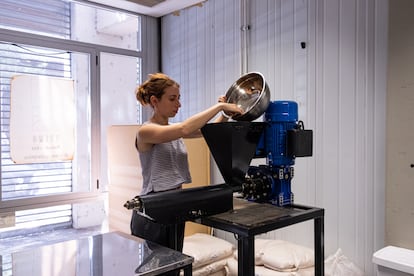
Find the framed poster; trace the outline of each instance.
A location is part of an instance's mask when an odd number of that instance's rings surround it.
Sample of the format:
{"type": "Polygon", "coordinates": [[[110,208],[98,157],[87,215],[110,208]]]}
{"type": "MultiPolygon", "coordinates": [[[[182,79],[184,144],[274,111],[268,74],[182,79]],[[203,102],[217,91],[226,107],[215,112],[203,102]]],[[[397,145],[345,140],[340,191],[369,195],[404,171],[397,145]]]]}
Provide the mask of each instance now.
{"type": "Polygon", "coordinates": [[[18,163],[34,163],[64,161],[73,159],[75,143],[75,117],[74,84],[73,80],[53,77],[30,75],[19,75],[12,77],[11,83],[10,124],[10,152],[13,162],[18,163]]]}

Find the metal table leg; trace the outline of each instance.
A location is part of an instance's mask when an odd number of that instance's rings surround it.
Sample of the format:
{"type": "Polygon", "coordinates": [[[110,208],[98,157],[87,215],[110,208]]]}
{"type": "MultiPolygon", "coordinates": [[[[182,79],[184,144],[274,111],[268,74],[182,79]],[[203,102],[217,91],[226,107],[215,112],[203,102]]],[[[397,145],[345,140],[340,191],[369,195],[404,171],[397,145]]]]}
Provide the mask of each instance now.
{"type": "Polygon", "coordinates": [[[254,253],[254,236],[250,236],[248,237],[239,237],[238,242],[238,275],[241,276],[253,276],[255,275],[254,268],[255,265],[254,260],[255,262],[254,253]]]}
{"type": "Polygon", "coordinates": [[[314,234],[315,264],[315,276],[323,276],[324,274],[324,217],[322,216],[323,217],[318,217],[314,219],[314,234]]]}
{"type": "Polygon", "coordinates": [[[192,264],[188,265],[183,268],[184,276],[192,276],[192,264]]]}

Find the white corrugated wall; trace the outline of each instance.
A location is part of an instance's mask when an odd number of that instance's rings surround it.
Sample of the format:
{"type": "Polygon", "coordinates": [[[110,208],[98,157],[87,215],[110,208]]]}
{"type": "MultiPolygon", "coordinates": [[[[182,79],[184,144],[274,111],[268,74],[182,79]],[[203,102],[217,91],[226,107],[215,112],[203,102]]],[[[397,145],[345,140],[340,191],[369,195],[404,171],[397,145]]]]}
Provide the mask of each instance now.
{"type": "MultiPolygon", "coordinates": [[[[271,90],[271,100],[291,99],[299,103],[299,118],[304,121],[305,127],[314,131],[314,146],[313,157],[296,159],[295,174],[292,186],[296,202],[325,208],[325,258],[341,247],[345,255],[369,275],[373,274],[372,253],[384,245],[385,159],[385,121],[388,1],[384,0],[270,0],[266,1],[208,0],[202,5],[183,10],[177,15],[169,15],[162,18],[162,70],[181,82],[183,105],[180,120],[214,103],[244,71],[259,71],[263,73],[271,90]],[[242,17],[244,10],[248,17],[242,17]],[[247,45],[247,52],[242,51],[247,45]]],[[[270,238],[282,238],[313,247],[313,222],[307,222],[266,234],[270,238]]],[[[213,184],[222,181],[218,172],[214,170],[212,178],[213,184]]],[[[234,240],[233,235],[220,231],[216,234],[229,240],[234,240]]]]}

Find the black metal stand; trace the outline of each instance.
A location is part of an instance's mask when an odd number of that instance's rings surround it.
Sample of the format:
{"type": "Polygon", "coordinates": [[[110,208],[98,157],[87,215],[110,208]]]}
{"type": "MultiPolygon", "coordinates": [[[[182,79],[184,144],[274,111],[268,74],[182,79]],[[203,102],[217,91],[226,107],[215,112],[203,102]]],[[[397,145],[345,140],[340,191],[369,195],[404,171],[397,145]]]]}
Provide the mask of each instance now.
{"type": "MultiPolygon", "coordinates": [[[[174,227],[174,231],[172,231],[171,230],[169,239],[173,242],[172,247],[177,251],[181,252],[181,251],[178,247],[178,226],[179,225],[175,224],[172,226],[174,227]]],[[[192,276],[192,263],[190,264],[185,266],[181,268],[176,270],[177,272],[177,273],[181,270],[179,269],[183,269],[183,275],[186,276],[192,276]]]]}
{"type": "Polygon", "coordinates": [[[298,223],[313,219],[314,221],[314,243],[315,265],[315,276],[324,276],[324,209],[300,205],[293,205],[286,207],[280,207],[265,203],[260,203],[249,202],[243,199],[234,198],[234,209],[231,211],[198,219],[195,221],[198,223],[236,234],[238,237],[238,276],[255,276],[254,268],[255,264],[254,251],[254,239],[255,235],[262,234],[274,230],[298,223]]]}

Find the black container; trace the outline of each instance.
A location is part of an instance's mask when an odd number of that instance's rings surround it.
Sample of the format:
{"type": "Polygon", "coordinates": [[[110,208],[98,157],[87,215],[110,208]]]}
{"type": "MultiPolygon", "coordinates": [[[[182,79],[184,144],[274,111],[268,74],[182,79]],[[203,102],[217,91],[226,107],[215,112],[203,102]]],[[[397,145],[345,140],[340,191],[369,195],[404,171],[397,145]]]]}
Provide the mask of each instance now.
{"type": "Polygon", "coordinates": [[[248,122],[240,121],[238,122],[210,123],[204,126],[201,131],[207,143],[215,161],[226,183],[233,188],[234,192],[240,190],[251,161],[255,154],[256,147],[267,124],[263,122],[248,122]]]}

